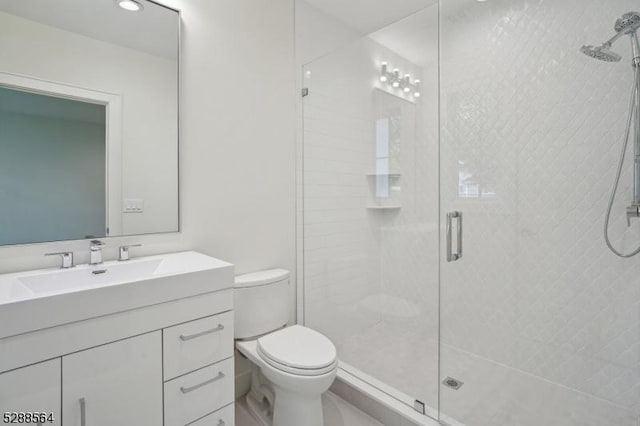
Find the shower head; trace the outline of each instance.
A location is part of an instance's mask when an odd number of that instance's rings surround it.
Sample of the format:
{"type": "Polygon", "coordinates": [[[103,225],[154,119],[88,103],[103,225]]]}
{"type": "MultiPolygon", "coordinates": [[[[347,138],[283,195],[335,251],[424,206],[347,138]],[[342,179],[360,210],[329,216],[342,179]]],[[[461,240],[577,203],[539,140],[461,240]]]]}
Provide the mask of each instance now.
{"type": "Polygon", "coordinates": [[[601,45],[598,46],[586,45],[579,50],[586,55],[595,59],[607,62],[619,62],[622,58],[620,55],[610,50],[614,42],[627,34],[631,37],[634,60],[634,66],[640,66],[640,45],[638,41],[637,31],[640,29],[640,13],[636,12],[628,12],[623,15],[616,21],[615,26],[616,35],[601,45]]]}
{"type": "Polygon", "coordinates": [[[598,46],[586,45],[581,48],[581,52],[590,57],[599,60],[607,62],[619,62],[622,58],[620,55],[610,50],[610,45],[606,44],[598,46]]]}
{"type": "Polygon", "coordinates": [[[640,13],[636,12],[630,12],[625,14],[617,20],[614,28],[617,33],[630,34],[628,33],[634,32],[640,28],[640,13]]]}

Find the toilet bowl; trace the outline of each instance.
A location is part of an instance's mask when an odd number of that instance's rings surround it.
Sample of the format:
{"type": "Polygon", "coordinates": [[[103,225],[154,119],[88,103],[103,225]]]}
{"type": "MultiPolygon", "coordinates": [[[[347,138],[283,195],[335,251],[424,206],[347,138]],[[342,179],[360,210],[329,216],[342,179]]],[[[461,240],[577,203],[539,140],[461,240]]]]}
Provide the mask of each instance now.
{"type": "Polygon", "coordinates": [[[241,354],[251,361],[255,369],[247,404],[249,408],[258,411],[260,407],[268,407],[262,411],[254,413],[265,425],[282,426],[323,426],[323,418],[321,396],[332,384],[337,374],[338,362],[335,346],[328,338],[316,331],[300,325],[285,327],[288,317],[288,271],[279,269],[237,276],[234,291],[234,310],[236,318],[236,347],[241,354]]]}
{"type": "Polygon", "coordinates": [[[338,363],[334,345],[323,335],[305,327],[295,325],[268,334],[258,339],[236,342],[236,348],[261,370],[260,371],[273,387],[275,398],[273,409],[273,426],[297,425],[302,426],[323,426],[321,395],[328,390],[336,377],[338,363]]]}

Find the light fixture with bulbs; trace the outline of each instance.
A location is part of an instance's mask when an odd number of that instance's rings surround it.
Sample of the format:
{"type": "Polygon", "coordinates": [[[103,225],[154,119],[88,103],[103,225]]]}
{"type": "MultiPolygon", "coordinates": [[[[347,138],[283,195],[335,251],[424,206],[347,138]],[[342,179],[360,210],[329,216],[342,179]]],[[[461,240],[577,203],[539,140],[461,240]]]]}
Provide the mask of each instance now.
{"type": "Polygon", "coordinates": [[[394,68],[393,71],[389,71],[388,62],[382,62],[381,65],[379,78],[380,82],[389,84],[392,88],[401,90],[404,94],[408,95],[412,93],[414,98],[420,98],[420,80],[417,79],[412,81],[410,74],[404,74],[402,78],[399,68],[394,68]]]}
{"type": "Polygon", "coordinates": [[[143,4],[135,0],[115,0],[115,2],[121,9],[132,12],[139,12],[143,10],[144,9],[143,4]]]}

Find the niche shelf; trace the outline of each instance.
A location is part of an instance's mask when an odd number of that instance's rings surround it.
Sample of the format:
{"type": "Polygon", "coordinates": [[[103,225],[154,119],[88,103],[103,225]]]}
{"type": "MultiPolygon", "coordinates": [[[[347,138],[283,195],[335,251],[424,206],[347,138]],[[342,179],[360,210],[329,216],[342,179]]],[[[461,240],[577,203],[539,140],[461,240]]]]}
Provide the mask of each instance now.
{"type": "Polygon", "coordinates": [[[395,172],[391,172],[387,173],[367,173],[366,175],[369,186],[370,200],[367,210],[371,211],[388,212],[399,211],[402,207],[399,202],[400,184],[401,173],[395,172]],[[377,187],[380,182],[383,182],[384,188],[383,187],[384,192],[380,197],[377,193],[377,187]]]}

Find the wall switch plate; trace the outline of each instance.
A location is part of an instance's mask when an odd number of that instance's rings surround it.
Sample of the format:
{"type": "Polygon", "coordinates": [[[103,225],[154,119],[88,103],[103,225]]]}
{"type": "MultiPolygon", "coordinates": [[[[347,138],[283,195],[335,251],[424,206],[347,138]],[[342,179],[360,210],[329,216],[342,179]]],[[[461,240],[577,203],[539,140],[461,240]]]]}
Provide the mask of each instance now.
{"type": "Polygon", "coordinates": [[[126,213],[140,213],[144,212],[144,200],[142,199],[125,199],[123,205],[124,203],[123,212],[126,213]]]}

